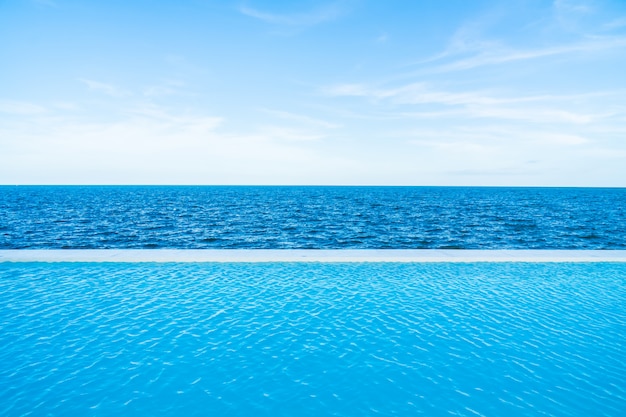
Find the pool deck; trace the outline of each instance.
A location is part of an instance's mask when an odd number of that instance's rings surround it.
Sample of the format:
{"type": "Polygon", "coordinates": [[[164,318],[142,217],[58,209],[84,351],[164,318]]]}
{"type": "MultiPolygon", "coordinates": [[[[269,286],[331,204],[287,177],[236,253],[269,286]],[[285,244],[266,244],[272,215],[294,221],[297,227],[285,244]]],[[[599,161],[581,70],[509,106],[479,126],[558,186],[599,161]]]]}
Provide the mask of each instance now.
{"type": "Polygon", "coordinates": [[[160,249],[134,249],[122,250],[114,249],[92,250],[47,250],[0,250],[0,262],[188,262],[319,262],[323,263],[350,262],[385,262],[408,263],[443,262],[600,262],[626,262],[626,250],[440,250],[436,249],[418,250],[353,249],[337,250],[313,250],[287,249],[283,250],[251,249],[200,249],[196,250],[160,249]]]}

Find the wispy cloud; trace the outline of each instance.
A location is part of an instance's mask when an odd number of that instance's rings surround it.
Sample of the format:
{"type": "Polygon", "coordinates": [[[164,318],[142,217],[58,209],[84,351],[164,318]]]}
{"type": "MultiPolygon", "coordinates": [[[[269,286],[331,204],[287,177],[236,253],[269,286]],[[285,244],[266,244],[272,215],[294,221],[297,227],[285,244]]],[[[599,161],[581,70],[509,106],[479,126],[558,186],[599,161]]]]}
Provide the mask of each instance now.
{"type": "Polygon", "coordinates": [[[224,119],[220,117],[193,114],[173,113],[157,106],[151,105],[143,105],[132,108],[128,112],[132,120],[137,120],[148,121],[151,123],[158,122],[163,129],[167,129],[194,132],[206,132],[213,131],[223,124],[224,119]]]}
{"type": "Polygon", "coordinates": [[[603,25],[603,28],[607,30],[612,30],[621,28],[626,27],[626,16],[612,20],[608,22],[603,25]]]}
{"type": "Polygon", "coordinates": [[[291,26],[311,26],[336,19],[345,13],[345,8],[341,2],[335,2],[318,7],[314,9],[302,12],[292,13],[279,13],[263,11],[255,8],[244,5],[239,7],[239,11],[245,15],[271,24],[291,26]]]}
{"type": "Polygon", "coordinates": [[[472,70],[488,66],[515,64],[525,61],[545,59],[555,57],[593,55],[601,51],[626,49],[626,36],[620,35],[611,36],[607,34],[610,30],[626,26],[626,18],[617,18],[612,14],[608,15],[599,10],[598,3],[584,0],[555,0],[550,7],[544,9],[544,13],[525,29],[520,29],[516,36],[523,36],[524,43],[513,37],[498,37],[502,32],[492,29],[506,22],[511,16],[488,13],[465,22],[456,29],[443,50],[428,57],[422,58],[408,65],[418,69],[402,76],[406,77],[472,70]]]}
{"type": "Polygon", "coordinates": [[[567,109],[572,101],[587,101],[603,97],[620,97],[624,91],[604,92],[596,92],[584,94],[515,96],[511,97],[490,95],[480,91],[443,91],[430,88],[426,83],[412,83],[400,87],[378,88],[360,84],[342,84],[328,87],[322,90],[330,96],[345,96],[360,97],[377,101],[385,101],[405,107],[402,111],[396,111],[394,115],[415,118],[486,118],[524,121],[540,123],[556,123],[585,124],[624,113],[617,108],[611,111],[604,107],[601,111],[575,111],[567,109]],[[429,106],[427,111],[410,111],[408,106],[429,106]],[[431,105],[444,106],[442,110],[433,110],[431,105]]]}
{"type": "Polygon", "coordinates": [[[258,134],[273,140],[292,142],[301,142],[316,141],[325,138],[326,135],[317,133],[302,129],[298,129],[290,127],[270,125],[268,126],[263,126],[258,129],[258,134]]]}
{"type": "Polygon", "coordinates": [[[176,80],[172,80],[168,81],[164,81],[164,82],[146,87],[143,91],[143,95],[147,97],[160,97],[165,96],[176,95],[181,94],[182,90],[181,89],[185,84],[184,82],[176,80]]]}
{"type": "MultiPolygon", "coordinates": [[[[550,57],[569,54],[582,53],[593,53],[610,49],[621,49],[626,48],[626,37],[601,37],[597,36],[575,43],[542,48],[528,49],[517,49],[501,46],[489,45],[479,49],[474,49],[468,57],[455,58],[451,52],[445,52],[419,62],[420,65],[439,62],[448,59],[450,62],[428,66],[410,74],[411,75],[434,73],[441,73],[468,70],[482,67],[550,57]]],[[[467,55],[467,52],[462,54],[467,55]]]]}
{"type": "Polygon", "coordinates": [[[114,97],[122,97],[132,95],[129,91],[123,89],[112,84],[105,83],[88,79],[82,79],[81,77],[80,81],[87,86],[90,90],[98,92],[114,97]]]}
{"type": "Polygon", "coordinates": [[[553,4],[555,9],[560,12],[569,13],[585,14],[589,13],[593,11],[593,7],[588,1],[580,0],[555,0],[553,4]]]}
{"type": "Polygon", "coordinates": [[[117,119],[104,122],[91,119],[33,116],[26,121],[14,118],[11,124],[0,124],[0,156],[0,181],[6,183],[76,183],[88,178],[90,183],[227,184],[327,183],[338,182],[337,174],[349,169],[355,170],[354,162],[345,157],[323,154],[310,143],[323,137],[312,131],[281,126],[264,126],[238,131],[236,126],[227,126],[223,117],[198,113],[182,113],[151,105],[120,112],[117,119]]]}
{"type": "Polygon", "coordinates": [[[486,107],[480,108],[467,108],[465,116],[473,118],[485,118],[531,122],[536,123],[559,124],[565,123],[568,124],[586,124],[594,121],[601,116],[593,114],[572,112],[558,109],[529,107],[519,108],[486,107]]]}
{"type": "Polygon", "coordinates": [[[387,43],[385,42],[389,41],[390,37],[388,34],[388,33],[385,32],[376,37],[375,42],[375,43],[380,44],[387,43]]]}
{"type": "Polygon", "coordinates": [[[533,100],[532,98],[522,99],[524,98],[506,99],[490,97],[478,92],[450,92],[434,90],[430,89],[426,83],[411,83],[406,85],[397,87],[380,88],[368,86],[363,84],[341,84],[327,87],[323,89],[323,92],[331,96],[346,96],[363,97],[377,99],[393,99],[396,103],[415,104],[424,104],[431,103],[451,105],[474,104],[498,104],[504,102],[533,100]]]}
{"type": "Polygon", "coordinates": [[[596,12],[597,3],[595,4],[586,0],[554,0],[552,9],[558,26],[563,30],[574,33],[579,32],[583,32],[587,30],[586,24],[587,20],[593,17],[596,12]]]}
{"type": "Polygon", "coordinates": [[[322,88],[322,93],[332,96],[351,96],[362,97],[373,96],[378,97],[381,92],[370,88],[362,84],[354,83],[356,84],[343,83],[345,84],[340,84],[329,86],[322,88]]]}
{"type": "Polygon", "coordinates": [[[76,110],[80,107],[77,103],[73,102],[63,101],[57,101],[53,103],[53,105],[56,109],[70,111],[76,110]]]}
{"type": "Polygon", "coordinates": [[[264,112],[279,118],[293,121],[304,124],[316,126],[328,129],[332,129],[340,127],[340,125],[316,118],[308,116],[285,111],[269,109],[263,109],[264,112]]]}
{"type": "Polygon", "coordinates": [[[55,1],[51,0],[31,0],[32,2],[36,4],[45,6],[50,7],[58,7],[58,5],[55,1]]]}
{"type": "Polygon", "coordinates": [[[30,115],[43,113],[47,110],[45,108],[39,105],[27,102],[22,101],[4,100],[0,99],[0,113],[5,113],[17,115],[30,115]]]}
{"type": "Polygon", "coordinates": [[[447,130],[443,139],[441,130],[417,128],[403,133],[408,137],[413,137],[408,142],[415,145],[424,146],[454,152],[482,152],[498,149],[503,152],[510,151],[516,149],[528,148],[529,145],[576,147],[593,142],[589,138],[581,134],[565,133],[548,129],[536,129],[538,128],[520,130],[517,126],[498,124],[490,124],[479,126],[455,126],[447,130]]]}

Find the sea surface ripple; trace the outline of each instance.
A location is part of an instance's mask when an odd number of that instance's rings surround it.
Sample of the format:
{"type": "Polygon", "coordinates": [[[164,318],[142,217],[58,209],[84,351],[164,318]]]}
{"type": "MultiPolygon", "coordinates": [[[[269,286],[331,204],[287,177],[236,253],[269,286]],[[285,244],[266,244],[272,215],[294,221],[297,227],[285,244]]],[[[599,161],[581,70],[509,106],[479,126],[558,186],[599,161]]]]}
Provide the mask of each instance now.
{"type": "Polygon", "coordinates": [[[0,186],[0,249],[44,249],[165,248],[196,249],[200,248],[329,249],[359,248],[404,249],[626,249],[626,188],[509,188],[487,187],[319,187],[197,186],[0,186]]]}
{"type": "Polygon", "coordinates": [[[0,416],[46,416],[50,415],[115,416],[323,416],[425,415],[435,416],[623,416],[626,405],[626,264],[529,264],[521,263],[439,264],[324,264],[302,263],[238,264],[2,263],[0,271],[0,416]]]}

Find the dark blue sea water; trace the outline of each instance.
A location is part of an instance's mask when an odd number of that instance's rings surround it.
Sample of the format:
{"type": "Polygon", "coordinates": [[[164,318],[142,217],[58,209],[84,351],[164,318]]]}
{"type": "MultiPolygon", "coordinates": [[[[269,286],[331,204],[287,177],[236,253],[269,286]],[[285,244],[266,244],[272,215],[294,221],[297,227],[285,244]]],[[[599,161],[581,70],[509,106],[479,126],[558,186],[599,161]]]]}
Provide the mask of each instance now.
{"type": "Polygon", "coordinates": [[[626,406],[626,264],[535,264],[513,263],[447,264],[244,264],[206,264],[0,263],[0,415],[5,416],[376,416],[623,416],[626,406]]]}
{"type": "Polygon", "coordinates": [[[566,249],[626,249],[626,189],[570,188],[412,187],[252,187],[210,186],[205,187],[163,186],[18,186],[1,186],[0,191],[0,249],[32,248],[369,248],[566,249]]]}

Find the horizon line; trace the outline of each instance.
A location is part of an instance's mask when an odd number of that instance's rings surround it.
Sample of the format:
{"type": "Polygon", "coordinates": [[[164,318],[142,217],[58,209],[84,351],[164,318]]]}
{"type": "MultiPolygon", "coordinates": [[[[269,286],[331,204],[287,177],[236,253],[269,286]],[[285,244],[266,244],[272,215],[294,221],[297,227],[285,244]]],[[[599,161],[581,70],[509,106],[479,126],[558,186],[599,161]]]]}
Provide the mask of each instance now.
{"type": "Polygon", "coordinates": [[[500,263],[507,262],[548,263],[626,263],[626,250],[565,250],[525,249],[487,250],[463,249],[273,249],[11,249],[0,251],[0,263],[63,262],[166,263],[270,263],[274,262],[321,263],[468,263],[481,262],[500,263]]]}

